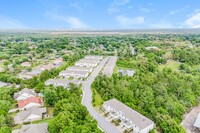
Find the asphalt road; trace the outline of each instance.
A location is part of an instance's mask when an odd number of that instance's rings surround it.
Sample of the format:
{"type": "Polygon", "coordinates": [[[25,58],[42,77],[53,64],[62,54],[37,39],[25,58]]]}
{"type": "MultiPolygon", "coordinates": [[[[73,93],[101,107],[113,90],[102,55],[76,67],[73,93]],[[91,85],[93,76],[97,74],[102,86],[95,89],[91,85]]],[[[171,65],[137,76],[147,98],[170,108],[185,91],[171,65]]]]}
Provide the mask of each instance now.
{"type": "Polygon", "coordinates": [[[119,131],[113,126],[115,125],[113,125],[107,121],[101,116],[100,115],[98,112],[96,112],[92,105],[92,92],[90,88],[90,87],[92,83],[98,75],[101,70],[104,66],[109,58],[110,57],[107,57],[103,59],[100,63],[90,75],[86,81],[84,81],[83,86],[83,96],[82,103],[85,107],[86,105],[87,110],[89,111],[90,115],[94,117],[98,123],[98,125],[101,129],[107,133],[119,133],[119,131]]]}

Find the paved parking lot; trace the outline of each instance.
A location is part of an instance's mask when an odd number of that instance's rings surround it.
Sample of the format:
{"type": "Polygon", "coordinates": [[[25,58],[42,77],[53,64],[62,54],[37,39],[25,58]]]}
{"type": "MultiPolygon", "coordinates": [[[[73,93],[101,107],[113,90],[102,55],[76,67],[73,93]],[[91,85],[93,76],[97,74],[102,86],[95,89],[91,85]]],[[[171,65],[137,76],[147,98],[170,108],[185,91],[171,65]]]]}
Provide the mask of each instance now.
{"type": "Polygon", "coordinates": [[[195,107],[188,113],[184,115],[184,118],[182,122],[181,121],[181,125],[185,128],[187,133],[200,133],[200,131],[194,130],[194,129],[193,125],[197,117],[200,112],[200,106],[196,106],[198,107],[195,107]]]}

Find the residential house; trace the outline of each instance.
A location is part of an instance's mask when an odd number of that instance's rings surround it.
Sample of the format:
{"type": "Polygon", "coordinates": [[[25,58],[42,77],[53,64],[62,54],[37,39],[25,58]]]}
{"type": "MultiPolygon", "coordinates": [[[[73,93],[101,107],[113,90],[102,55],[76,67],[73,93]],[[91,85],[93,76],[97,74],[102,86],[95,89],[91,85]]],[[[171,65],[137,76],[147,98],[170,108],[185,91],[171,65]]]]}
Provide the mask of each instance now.
{"type": "Polygon", "coordinates": [[[133,70],[124,70],[120,69],[119,71],[118,69],[118,73],[121,73],[123,77],[124,76],[127,75],[127,76],[132,77],[135,73],[135,71],[133,70]]]}
{"type": "Polygon", "coordinates": [[[49,86],[50,85],[54,85],[54,87],[63,86],[64,88],[68,88],[69,86],[69,81],[65,79],[50,79],[46,81],[45,84],[45,85],[49,86]]]}
{"type": "Polygon", "coordinates": [[[150,131],[154,128],[154,122],[141,114],[132,109],[119,101],[115,99],[111,99],[103,103],[103,109],[107,112],[108,112],[111,117],[112,115],[112,118],[116,120],[116,119],[120,119],[126,129],[131,130],[133,130],[134,133],[148,133],[150,131]]]}
{"type": "Polygon", "coordinates": [[[22,79],[30,79],[34,77],[31,75],[31,73],[27,73],[27,71],[22,71],[21,73],[18,74],[18,77],[22,79]],[[30,75],[29,75],[30,74],[30,75]]]}
{"type": "Polygon", "coordinates": [[[158,47],[154,46],[149,46],[144,49],[148,50],[160,50],[158,47]]]}
{"type": "Polygon", "coordinates": [[[14,93],[14,99],[18,101],[20,100],[24,100],[30,97],[33,97],[37,95],[37,93],[35,93],[34,89],[28,89],[26,88],[16,93],[14,93]]]}
{"type": "Polygon", "coordinates": [[[62,76],[67,78],[71,77],[80,78],[85,78],[90,74],[88,72],[84,71],[77,71],[67,70],[63,70],[65,71],[61,71],[59,74],[59,76],[62,76]]]}
{"type": "Polygon", "coordinates": [[[61,65],[63,62],[63,58],[58,58],[54,60],[53,63],[55,65],[61,65]]]}
{"type": "Polygon", "coordinates": [[[29,62],[25,62],[21,63],[21,66],[28,67],[32,66],[31,65],[31,63],[29,62]]]}
{"type": "Polygon", "coordinates": [[[75,66],[82,67],[95,67],[99,64],[96,62],[86,62],[82,60],[77,62],[76,61],[75,66]]]}
{"type": "Polygon", "coordinates": [[[17,124],[21,124],[25,122],[31,122],[36,120],[40,120],[45,117],[46,117],[47,112],[46,107],[44,108],[34,107],[32,107],[26,110],[20,111],[19,114],[18,112],[14,118],[14,123],[17,124]]]}
{"type": "Polygon", "coordinates": [[[3,87],[8,86],[8,83],[7,83],[0,81],[0,88],[3,87]]]}
{"type": "Polygon", "coordinates": [[[36,97],[30,97],[24,100],[19,100],[18,103],[18,109],[21,110],[28,109],[32,107],[37,106],[38,107],[43,106],[44,103],[42,98],[36,97]]]}
{"type": "Polygon", "coordinates": [[[42,123],[40,124],[36,124],[22,125],[21,129],[18,131],[14,133],[48,133],[48,123],[42,123]]]}
{"type": "Polygon", "coordinates": [[[89,59],[102,60],[103,58],[103,56],[98,56],[92,55],[88,55],[84,57],[86,58],[84,59],[89,59]]]}
{"type": "Polygon", "coordinates": [[[80,84],[80,81],[76,81],[75,79],[75,81],[73,80],[59,79],[50,79],[46,81],[45,84],[45,85],[49,86],[47,85],[54,85],[54,87],[63,86],[65,88],[69,88],[69,84],[71,83],[76,84],[80,84]]]}
{"type": "Polygon", "coordinates": [[[76,71],[81,71],[92,72],[93,68],[91,67],[79,67],[75,66],[71,66],[69,67],[65,70],[76,71]]]}
{"type": "Polygon", "coordinates": [[[50,63],[46,65],[42,65],[41,68],[42,71],[47,70],[52,70],[50,69],[55,68],[54,64],[52,63],[50,63]]]}
{"type": "Polygon", "coordinates": [[[92,58],[91,59],[87,59],[83,58],[85,59],[80,59],[79,62],[94,63],[98,63],[97,64],[101,61],[100,60],[92,58]]]}

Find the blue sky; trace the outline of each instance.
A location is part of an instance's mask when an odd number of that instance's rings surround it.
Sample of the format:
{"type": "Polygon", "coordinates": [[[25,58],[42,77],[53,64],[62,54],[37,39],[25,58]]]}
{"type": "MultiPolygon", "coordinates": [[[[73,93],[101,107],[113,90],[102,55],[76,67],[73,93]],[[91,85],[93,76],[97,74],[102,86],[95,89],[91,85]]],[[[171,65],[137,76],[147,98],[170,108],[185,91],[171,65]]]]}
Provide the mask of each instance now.
{"type": "Polygon", "coordinates": [[[28,29],[71,29],[78,28],[101,29],[129,29],[172,28],[200,28],[200,0],[0,0],[0,29],[19,29],[23,28],[28,29]]]}

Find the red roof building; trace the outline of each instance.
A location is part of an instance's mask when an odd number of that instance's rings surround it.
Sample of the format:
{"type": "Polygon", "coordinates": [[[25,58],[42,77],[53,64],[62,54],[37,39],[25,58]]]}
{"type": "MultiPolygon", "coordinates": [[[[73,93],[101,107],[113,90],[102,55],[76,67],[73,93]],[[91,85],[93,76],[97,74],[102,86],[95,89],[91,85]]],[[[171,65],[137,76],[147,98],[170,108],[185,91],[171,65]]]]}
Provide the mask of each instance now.
{"type": "Polygon", "coordinates": [[[25,100],[22,100],[18,101],[18,108],[21,109],[27,109],[34,106],[42,106],[44,103],[42,98],[36,97],[30,97],[25,100]]]}

